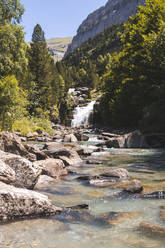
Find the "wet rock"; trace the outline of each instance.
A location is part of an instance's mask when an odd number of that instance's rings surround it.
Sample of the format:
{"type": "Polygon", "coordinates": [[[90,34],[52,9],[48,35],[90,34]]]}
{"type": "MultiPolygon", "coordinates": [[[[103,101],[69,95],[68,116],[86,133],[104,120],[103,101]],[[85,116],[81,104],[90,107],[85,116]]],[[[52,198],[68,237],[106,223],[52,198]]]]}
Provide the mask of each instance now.
{"type": "Polygon", "coordinates": [[[116,138],[118,139],[114,138],[112,138],[108,139],[105,143],[105,145],[109,148],[121,148],[119,147],[123,146],[124,141],[123,138],[116,138]]]}
{"type": "Polygon", "coordinates": [[[55,183],[55,179],[46,175],[40,175],[36,184],[34,188],[36,190],[41,190],[49,186],[51,185],[49,184],[55,183]]]}
{"type": "Polygon", "coordinates": [[[150,234],[151,235],[156,234],[161,236],[164,237],[165,233],[165,228],[160,226],[152,225],[148,223],[144,222],[142,222],[139,226],[139,230],[146,234],[150,234]]]}
{"type": "Polygon", "coordinates": [[[78,141],[88,141],[89,140],[89,136],[88,136],[84,134],[80,133],[76,132],[78,133],[74,133],[78,141]]]}
{"type": "Polygon", "coordinates": [[[102,136],[112,138],[116,137],[120,137],[120,135],[112,133],[103,132],[102,135],[102,136]]]}
{"type": "Polygon", "coordinates": [[[41,169],[42,167],[42,174],[49,176],[53,178],[57,179],[63,176],[66,176],[67,174],[67,169],[66,171],[65,166],[62,160],[58,159],[54,159],[50,158],[45,160],[35,162],[34,164],[40,167],[41,169]]]}
{"type": "Polygon", "coordinates": [[[137,212],[109,212],[111,213],[106,213],[98,215],[97,218],[98,219],[102,219],[106,222],[111,224],[115,224],[120,223],[128,219],[133,219],[139,215],[139,213],[137,212]]]}
{"type": "Polygon", "coordinates": [[[66,134],[63,141],[66,142],[77,142],[78,141],[75,135],[73,134],[68,134],[67,136],[66,134]]]}
{"type": "Polygon", "coordinates": [[[160,216],[161,220],[165,221],[165,205],[162,210],[160,212],[160,216]]]}
{"type": "Polygon", "coordinates": [[[92,176],[84,175],[77,178],[77,180],[79,180],[85,183],[90,183],[88,184],[93,185],[99,187],[104,187],[113,186],[115,184],[121,183],[122,181],[130,179],[129,178],[129,174],[127,170],[120,168],[116,168],[118,169],[112,169],[109,171],[103,173],[103,174],[92,176]]]}
{"type": "Polygon", "coordinates": [[[110,170],[105,172],[99,176],[106,177],[112,177],[121,179],[125,180],[123,179],[129,179],[130,177],[129,173],[126,169],[122,168],[114,168],[110,170]]]}
{"type": "Polygon", "coordinates": [[[5,151],[3,152],[8,152],[19,155],[28,159],[31,161],[35,161],[36,159],[36,155],[29,152],[28,151],[25,147],[21,142],[21,139],[17,135],[9,133],[10,132],[4,132],[0,133],[0,150],[5,151]]]}
{"type": "Polygon", "coordinates": [[[29,189],[33,189],[36,182],[38,178],[42,171],[42,169],[37,165],[22,157],[21,156],[10,153],[5,153],[7,152],[0,151],[0,160],[1,160],[11,168],[15,173],[16,180],[15,180],[14,184],[15,186],[29,189]]]}
{"type": "Polygon", "coordinates": [[[58,212],[56,211],[61,211],[61,209],[56,207],[52,205],[47,196],[40,194],[36,192],[25,189],[20,189],[0,182],[0,221],[3,222],[11,221],[19,219],[30,218],[41,217],[45,216],[54,215],[58,212]]]}
{"type": "Polygon", "coordinates": [[[146,140],[145,135],[143,135],[140,131],[136,130],[138,131],[131,132],[131,133],[120,136],[114,138],[110,138],[110,139],[106,141],[106,146],[109,148],[142,148],[150,148],[146,140]]]}
{"type": "Polygon", "coordinates": [[[15,171],[6,164],[1,160],[0,161],[0,181],[8,184],[13,184],[15,181],[16,180],[15,171]]]}
{"type": "Polygon", "coordinates": [[[145,136],[139,131],[137,130],[133,132],[126,135],[125,136],[125,140],[126,138],[125,142],[126,142],[125,144],[126,148],[149,148],[149,144],[148,146],[145,136]]]}
{"type": "Polygon", "coordinates": [[[137,193],[141,193],[143,191],[143,187],[140,181],[138,180],[134,180],[128,184],[124,189],[124,191],[131,193],[134,193],[132,194],[137,193]]]}
{"type": "Polygon", "coordinates": [[[165,199],[165,191],[156,191],[151,193],[145,194],[144,193],[141,197],[143,198],[150,199],[165,199]]]}
{"type": "Polygon", "coordinates": [[[86,160],[86,164],[90,164],[93,165],[93,164],[98,165],[103,164],[103,162],[94,160],[86,160]]]}
{"type": "Polygon", "coordinates": [[[96,177],[98,176],[94,177],[89,180],[89,184],[97,187],[107,187],[112,186],[117,183],[122,182],[118,179],[110,178],[96,177]]]}
{"type": "Polygon", "coordinates": [[[77,210],[85,210],[83,209],[88,210],[89,209],[89,205],[85,204],[79,204],[81,205],[70,206],[72,207],[67,207],[68,209],[77,210]]]}

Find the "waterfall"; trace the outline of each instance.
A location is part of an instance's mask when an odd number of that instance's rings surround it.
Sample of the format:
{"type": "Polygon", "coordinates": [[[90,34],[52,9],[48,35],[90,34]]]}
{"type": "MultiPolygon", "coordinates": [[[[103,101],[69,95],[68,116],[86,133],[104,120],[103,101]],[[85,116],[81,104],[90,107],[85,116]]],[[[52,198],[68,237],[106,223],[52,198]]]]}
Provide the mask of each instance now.
{"type": "Polygon", "coordinates": [[[73,113],[73,118],[71,124],[72,127],[77,127],[84,126],[84,127],[89,125],[89,118],[93,111],[93,108],[96,101],[92,101],[86,106],[80,107],[78,106],[76,107],[73,113]]]}

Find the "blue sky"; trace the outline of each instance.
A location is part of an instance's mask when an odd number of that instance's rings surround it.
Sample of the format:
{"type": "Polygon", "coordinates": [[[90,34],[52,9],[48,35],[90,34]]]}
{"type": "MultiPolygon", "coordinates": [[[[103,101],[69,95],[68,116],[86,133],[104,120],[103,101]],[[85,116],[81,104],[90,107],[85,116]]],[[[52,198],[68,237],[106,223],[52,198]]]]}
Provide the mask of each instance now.
{"type": "Polygon", "coordinates": [[[26,33],[25,37],[26,41],[30,41],[34,26],[38,23],[41,25],[45,33],[45,36],[47,39],[57,37],[67,37],[75,35],[78,27],[87,16],[90,13],[100,7],[106,4],[107,0],[21,0],[21,2],[25,8],[25,12],[22,19],[21,25],[23,25],[26,33]]]}

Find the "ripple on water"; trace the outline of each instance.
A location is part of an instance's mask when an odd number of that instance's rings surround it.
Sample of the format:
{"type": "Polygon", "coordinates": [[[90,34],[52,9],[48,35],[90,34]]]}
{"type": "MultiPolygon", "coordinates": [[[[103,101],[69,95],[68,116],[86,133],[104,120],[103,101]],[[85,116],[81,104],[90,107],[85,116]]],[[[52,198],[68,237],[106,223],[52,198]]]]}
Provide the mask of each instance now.
{"type": "MultiPolygon", "coordinates": [[[[131,199],[116,200],[109,197],[112,194],[119,191],[121,189],[101,188],[91,187],[75,180],[76,176],[68,176],[67,179],[61,181],[57,184],[45,189],[45,193],[48,194],[55,204],[59,206],[72,206],[78,204],[85,203],[89,204],[89,213],[93,216],[97,216],[103,213],[112,212],[134,212],[138,214],[111,225],[100,225],[95,222],[91,223],[80,221],[71,222],[73,221],[61,222],[53,218],[17,222],[0,226],[0,248],[67,248],[110,248],[161,248],[165,248],[165,239],[155,237],[152,235],[145,235],[139,232],[137,228],[141,222],[145,221],[154,225],[165,227],[165,221],[160,219],[161,206],[165,204],[165,200],[131,199]]],[[[98,157],[96,158],[103,161],[103,165],[90,165],[75,169],[77,173],[94,175],[113,166],[133,168],[135,171],[130,172],[132,177],[139,179],[144,183],[147,189],[152,191],[156,189],[165,189],[165,152],[162,150],[147,150],[129,149],[125,150],[111,149],[108,157],[98,157]],[[143,173],[137,170],[149,170],[155,173],[143,173]]]]}

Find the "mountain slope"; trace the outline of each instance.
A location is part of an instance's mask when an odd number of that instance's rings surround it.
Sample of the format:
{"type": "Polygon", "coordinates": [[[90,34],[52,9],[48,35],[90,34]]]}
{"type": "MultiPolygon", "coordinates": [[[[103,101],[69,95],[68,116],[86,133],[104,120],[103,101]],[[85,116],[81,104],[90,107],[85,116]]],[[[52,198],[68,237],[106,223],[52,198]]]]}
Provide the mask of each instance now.
{"type": "Polygon", "coordinates": [[[47,44],[49,49],[51,53],[54,57],[55,61],[60,61],[63,57],[65,53],[67,50],[68,46],[72,41],[72,37],[67,37],[65,38],[54,38],[47,40],[47,44]]]}
{"type": "Polygon", "coordinates": [[[143,4],[144,4],[145,0],[108,0],[107,4],[90,14],[83,22],[80,26],[77,31],[77,35],[74,37],[72,42],[68,47],[66,54],[70,53],[73,50],[78,47],[84,42],[93,37],[97,34],[103,31],[107,28],[115,24],[120,24],[126,21],[131,15],[135,15],[137,11],[138,5],[143,4]]]}

